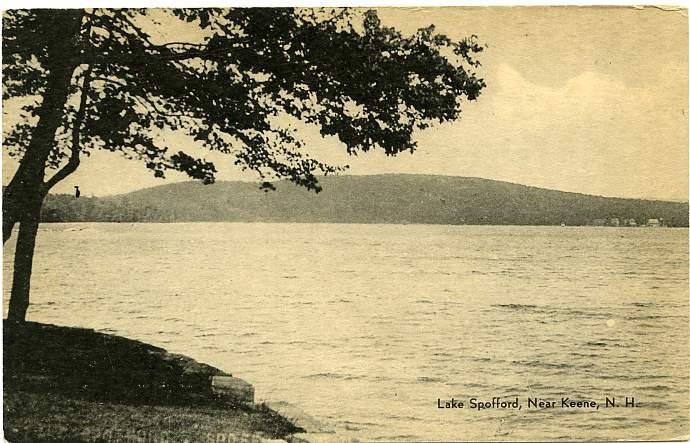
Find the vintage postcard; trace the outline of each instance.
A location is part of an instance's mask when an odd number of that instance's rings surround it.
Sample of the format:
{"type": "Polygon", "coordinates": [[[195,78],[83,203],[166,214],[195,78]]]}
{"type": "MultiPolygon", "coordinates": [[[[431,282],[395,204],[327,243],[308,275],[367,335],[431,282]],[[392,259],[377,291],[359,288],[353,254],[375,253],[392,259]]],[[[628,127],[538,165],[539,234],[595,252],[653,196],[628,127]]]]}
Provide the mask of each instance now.
{"type": "Polygon", "coordinates": [[[687,441],[690,436],[688,257],[688,10],[680,7],[427,7],[311,8],[7,9],[2,15],[3,241],[3,432],[7,442],[148,442],[687,441]]]}

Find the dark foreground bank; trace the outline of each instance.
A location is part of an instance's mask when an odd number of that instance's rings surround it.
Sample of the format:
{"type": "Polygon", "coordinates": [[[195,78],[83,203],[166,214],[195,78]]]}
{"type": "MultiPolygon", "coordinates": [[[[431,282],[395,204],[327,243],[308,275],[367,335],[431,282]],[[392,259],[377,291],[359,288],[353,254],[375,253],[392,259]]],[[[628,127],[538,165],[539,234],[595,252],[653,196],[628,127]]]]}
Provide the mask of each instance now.
{"type": "Polygon", "coordinates": [[[87,329],[70,328],[29,322],[20,328],[4,322],[4,437],[11,442],[108,442],[127,441],[166,442],[231,441],[260,441],[264,439],[290,439],[292,434],[305,431],[266,406],[243,403],[214,393],[210,383],[211,376],[226,375],[218,369],[140,342],[87,329]]]}

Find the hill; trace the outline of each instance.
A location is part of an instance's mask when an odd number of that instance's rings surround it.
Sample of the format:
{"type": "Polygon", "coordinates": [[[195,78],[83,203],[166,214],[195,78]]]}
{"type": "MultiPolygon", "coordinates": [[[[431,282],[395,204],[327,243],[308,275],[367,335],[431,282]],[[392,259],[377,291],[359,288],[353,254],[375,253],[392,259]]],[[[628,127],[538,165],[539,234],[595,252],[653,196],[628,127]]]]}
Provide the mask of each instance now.
{"type": "Polygon", "coordinates": [[[240,182],[220,182],[206,186],[196,182],[173,183],[117,196],[98,198],[82,197],[78,199],[67,195],[49,195],[44,206],[43,221],[185,222],[202,221],[263,222],[402,223],[447,224],[544,225],[584,225],[610,223],[615,220],[635,219],[638,224],[652,218],[661,219],[669,226],[688,226],[688,203],[602,197],[557,191],[479,178],[421,175],[389,174],[385,175],[324,177],[320,180],[324,190],[318,195],[286,182],[275,182],[276,192],[263,192],[256,183],[240,182]]]}

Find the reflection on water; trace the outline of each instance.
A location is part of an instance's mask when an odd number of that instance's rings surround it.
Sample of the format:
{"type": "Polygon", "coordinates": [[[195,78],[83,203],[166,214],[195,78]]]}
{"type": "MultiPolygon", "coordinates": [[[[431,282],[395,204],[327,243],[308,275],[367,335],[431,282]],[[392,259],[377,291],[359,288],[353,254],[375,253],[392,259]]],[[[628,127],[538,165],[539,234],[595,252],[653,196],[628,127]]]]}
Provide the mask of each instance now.
{"type": "MultiPolygon", "coordinates": [[[[326,439],[407,440],[416,439],[455,440],[648,439],[688,438],[688,230],[652,229],[293,224],[199,224],[58,224],[43,226],[38,242],[29,320],[94,328],[145,341],[205,361],[254,383],[258,399],[300,408],[335,432],[326,439]],[[636,408],[566,409],[526,409],[527,397],[560,401],[561,396],[603,403],[605,397],[635,397],[636,408]],[[522,410],[437,409],[437,398],[469,401],[472,396],[484,400],[519,397],[525,405],[522,410]]],[[[5,302],[9,291],[13,245],[8,243],[4,252],[5,302]]]]}

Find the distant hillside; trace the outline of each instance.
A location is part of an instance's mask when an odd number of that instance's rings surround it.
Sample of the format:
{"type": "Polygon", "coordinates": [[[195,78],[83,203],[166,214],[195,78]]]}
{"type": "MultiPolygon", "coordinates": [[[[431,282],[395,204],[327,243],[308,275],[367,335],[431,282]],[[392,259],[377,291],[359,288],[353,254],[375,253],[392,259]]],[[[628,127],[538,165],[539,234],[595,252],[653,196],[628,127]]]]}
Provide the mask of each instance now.
{"type": "Polygon", "coordinates": [[[76,199],[67,195],[50,195],[44,205],[43,221],[189,222],[194,221],[387,223],[534,225],[587,225],[613,219],[635,219],[639,224],[651,218],[662,219],[668,226],[688,226],[688,203],[654,201],[601,197],[550,190],[485,179],[443,176],[387,175],[326,177],[321,179],[323,190],[319,195],[285,182],[275,183],[277,191],[263,192],[256,183],[238,182],[221,182],[206,186],[196,182],[174,183],[113,197],[76,199]]]}

